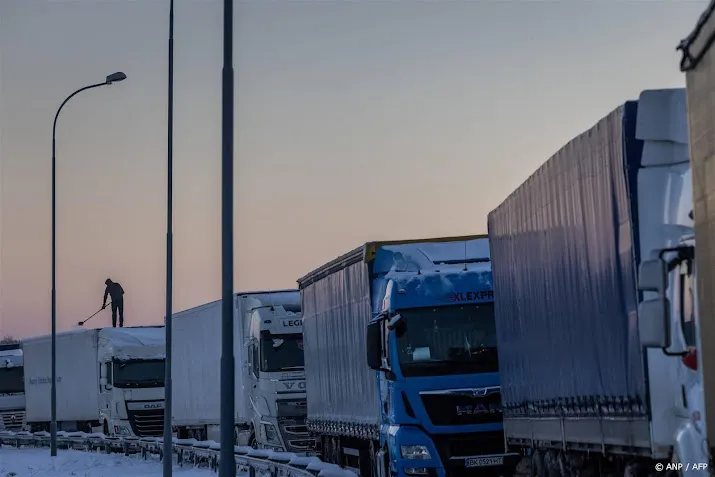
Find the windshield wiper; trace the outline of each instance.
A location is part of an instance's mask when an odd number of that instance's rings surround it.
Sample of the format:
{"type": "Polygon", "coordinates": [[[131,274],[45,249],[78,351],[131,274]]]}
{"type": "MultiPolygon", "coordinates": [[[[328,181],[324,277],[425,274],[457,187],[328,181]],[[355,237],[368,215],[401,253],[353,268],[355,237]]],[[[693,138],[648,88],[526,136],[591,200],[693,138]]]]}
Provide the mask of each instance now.
{"type": "Polygon", "coordinates": [[[285,370],[293,370],[300,369],[300,370],[304,369],[304,366],[289,366],[285,367],[281,367],[280,370],[284,371],[285,370]]]}

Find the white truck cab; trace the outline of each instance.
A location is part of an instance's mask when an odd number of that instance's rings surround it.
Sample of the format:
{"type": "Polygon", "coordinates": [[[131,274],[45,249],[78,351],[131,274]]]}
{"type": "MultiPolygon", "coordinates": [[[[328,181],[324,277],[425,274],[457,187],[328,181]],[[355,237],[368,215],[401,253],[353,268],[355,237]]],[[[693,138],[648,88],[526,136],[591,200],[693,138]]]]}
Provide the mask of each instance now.
{"type": "Polygon", "coordinates": [[[251,422],[252,434],[250,444],[257,447],[294,452],[309,453],[314,450],[314,441],[309,436],[305,421],[307,410],[305,387],[302,323],[300,309],[287,304],[282,306],[266,306],[260,305],[250,311],[247,369],[247,414],[251,422]]]}
{"type": "MultiPolygon", "coordinates": [[[[163,327],[141,328],[142,338],[135,343],[125,342],[118,347],[110,345],[118,341],[116,336],[109,340],[100,359],[100,419],[102,423],[102,432],[108,435],[129,436],[163,436],[164,406],[165,353],[165,335],[163,327]]],[[[113,328],[105,330],[109,335],[115,330],[132,330],[132,338],[136,338],[136,329],[124,328],[113,328]]]]}
{"type": "Polygon", "coordinates": [[[23,430],[25,423],[25,398],[23,376],[24,367],[23,364],[23,353],[20,343],[0,345],[0,431],[18,431],[23,430]]]}

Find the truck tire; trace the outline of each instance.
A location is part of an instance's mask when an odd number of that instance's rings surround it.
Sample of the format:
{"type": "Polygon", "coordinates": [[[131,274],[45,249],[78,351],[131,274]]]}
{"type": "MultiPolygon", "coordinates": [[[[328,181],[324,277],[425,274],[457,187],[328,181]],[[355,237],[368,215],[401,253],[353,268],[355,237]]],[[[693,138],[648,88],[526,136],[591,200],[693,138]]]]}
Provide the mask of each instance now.
{"type": "Polygon", "coordinates": [[[248,444],[250,448],[251,447],[257,450],[257,441],[255,435],[255,433],[251,433],[248,444]]]}

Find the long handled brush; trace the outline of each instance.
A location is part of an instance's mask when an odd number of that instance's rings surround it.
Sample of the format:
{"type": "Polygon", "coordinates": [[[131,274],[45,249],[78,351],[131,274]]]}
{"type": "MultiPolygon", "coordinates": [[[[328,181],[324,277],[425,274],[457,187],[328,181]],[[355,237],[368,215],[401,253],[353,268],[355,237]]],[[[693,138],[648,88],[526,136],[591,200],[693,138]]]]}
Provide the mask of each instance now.
{"type": "MultiPolygon", "coordinates": [[[[106,307],[103,307],[83,321],[78,322],[79,327],[80,326],[83,326],[84,324],[85,323],[102,311],[106,307]]],[[[111,302],[110,302],[108,306],[111,306],[111,302]]]]}

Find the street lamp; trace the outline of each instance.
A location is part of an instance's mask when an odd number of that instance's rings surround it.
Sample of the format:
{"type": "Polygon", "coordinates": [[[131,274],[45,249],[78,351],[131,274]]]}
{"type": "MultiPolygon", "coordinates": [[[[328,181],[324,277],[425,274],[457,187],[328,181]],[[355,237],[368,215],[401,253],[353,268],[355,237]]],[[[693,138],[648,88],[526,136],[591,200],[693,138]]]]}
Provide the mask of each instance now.
{"type": "Polygon", "coordinates": [[[223,23],[222,111],[222,213],[221,217],[222,239],[222,351],[220,364],[221,378],[220,391],[221,395],[220,406],[220,448],[219,477],[236,477],[236,471],[234,451],[235,371],[234,350],[233,297],[234,249],[233,245],[234,231],[233,209],[234,201],[234,82],[233,59],[233,0],[224,0],[223,23]]]}
{"type": "Polygon", "coordinates": [[[54,118],[52,136],[52,171],[51,180],[52,224],[51,229],[52,241],[51,264],[51,279],[52,283],[51,298],[51,371],[52,378],[51,385],[51,424],[50,428],[51,436],[51,456],[57,456],[57,432],[56,409],[56,383],[57,379],[56,374],[56,128],[59,115],[62,109],[70,99],[81,92],[98,87],[107,85],[125,80],[128,77],[122,72],[116,72],[107,76],[104,82],[94,84],[82,87],[71,94],[62,102],[58,109],[54,118]]]}

